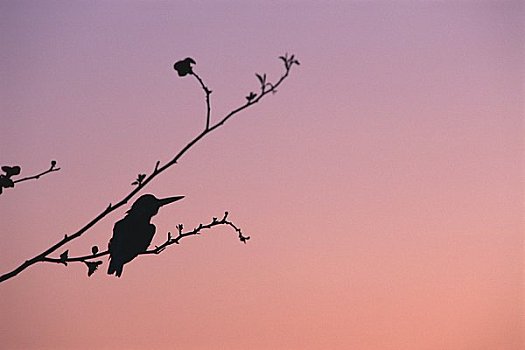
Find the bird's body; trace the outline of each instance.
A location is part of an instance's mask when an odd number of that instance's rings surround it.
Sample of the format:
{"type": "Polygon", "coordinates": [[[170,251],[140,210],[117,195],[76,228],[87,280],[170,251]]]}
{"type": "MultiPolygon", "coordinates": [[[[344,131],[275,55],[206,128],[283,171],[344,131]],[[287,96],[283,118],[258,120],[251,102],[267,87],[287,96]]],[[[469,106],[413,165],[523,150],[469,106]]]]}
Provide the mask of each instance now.
{"type": "Polygon", "coordinates": [[[109,250],[111,259],[108,274],[115,273],[118,278],[122,273],[123,265],[134,259],[139,253],[147,250],[155,234],[156,228],[153,224],[139,220],[128,214],[125,218],[117,222],[113,229],[113,236],[109,244],[109,250]]]}
{"type": "Polygon", "coordinates": [[[123,265],[131,261],[141,253],[147,250],[155,234],[156,228],[150,221],[152,217],[158,213],[158,210],[161,206],[183,198],[182,196],[162,199],[158,199],[153,196],[148,194],[140,197],[132,206],[125,217],[115,224],[113,230],[113,235],[109,243],[110,262],[108,270],[108,274],[114,274],[119,278],[123,270],[123,265]]]}

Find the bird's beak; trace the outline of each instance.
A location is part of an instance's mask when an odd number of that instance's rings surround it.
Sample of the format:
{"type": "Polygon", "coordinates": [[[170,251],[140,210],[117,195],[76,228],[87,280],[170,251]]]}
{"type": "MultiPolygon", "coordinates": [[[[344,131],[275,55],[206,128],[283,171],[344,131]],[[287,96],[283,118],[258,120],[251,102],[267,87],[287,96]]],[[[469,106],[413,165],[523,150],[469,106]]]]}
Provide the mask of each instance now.
{"type": "Polygon", "coordinates": [[[177,196],[175,197],[171,197],[160,199],[159,198],[158,203],[159,207],[166,205],[184,198],[184,196],[177,196]]]}

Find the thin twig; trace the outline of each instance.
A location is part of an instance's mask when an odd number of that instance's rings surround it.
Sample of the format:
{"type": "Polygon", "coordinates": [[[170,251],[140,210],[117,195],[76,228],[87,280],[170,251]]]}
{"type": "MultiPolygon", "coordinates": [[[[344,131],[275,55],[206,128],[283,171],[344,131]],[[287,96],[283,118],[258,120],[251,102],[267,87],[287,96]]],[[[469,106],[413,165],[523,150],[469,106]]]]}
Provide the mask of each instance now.
{"type": "Polygon", "coordinates": [[[15,187],[15,184],[21,182],[35,179],[39,179],[40,177],[52,172],[58,171],[61,169],[56,167],[56,160],[51,160],[50,168],[38,174],[31,176],[29,176],[15,180],[12,179],[13,176],[18,176],[21,171],[21,167],[17,165],[15,166],[3,166],[1,167],[5,174],[0,174],[0,194],[2,194],[4,188],[11,188],[15,187]]]}
{"type": "MultiPolygon", "coordinates": [[[[222,125],[233,116],[259,102],[265,96],[276,91],[276,88],[288,77],[292,64],[285,62],[285,72],[275,84],[269,89],[263,92],[256,98],[248,101],[244,104],[233,110],[214,125],[205,129],[180,150],[171,160],[161,167],[157,161],[154,171],[139,184],[128,194],[114,205],[110,203],[102,212],[77,231],[69,235],[65,234],[63,239],[41,253],[26,261],[11,271],[0,276],[0,282],[10,279],[34,264],[49,259],[48,255],[54,252],[69,242],[79,237],[109,214],[116,210],[127,203],[132,198],[160,174],[172,166],[193,146],[204,137],[222,125]]],[[[201,79],[196,74],[192,74],[203,84],[207,97],[211,92],[205,86],[201,79]]],[[[208,125],[209,115],[207,115],[207,123],[208,125]]]]}
{"type": "Polygon", "coordinates": [[[34,179],[39,179],[40,177],[45,175],[49,173],[61,170],[61,168],[57,168],[55,167],[55,163],[52,163],[50,168],[45,171],[35,175],[26,177],[19,179],[13,181],[13,183],[17,183],[34,179]]]}
{"type": "Polygon", "coordinates": [[[205,93],[206,97],[207,114],[206,117],[206,126],[205,130],[209,130],[210,121],[211,109],[210,100],[210,96],[212,91],[205,85],[203,81],[198,74],[192,71],[190,74],[191,74],[197,79],[205,93]]]}
{"type": "MultiPolygon", "coordinates": [[[[245,243],[251,237],[243,235],[241,230],[237,226],[227,219],[228,215],[226,211],[222,219],[213,218],[212,221],[207,224],[199,224],[198,226],[191,230],[184,232],[182,224],[177,226],[178,233],[176,237],[173,237],[169,231],[168,233],[166,241],[152,249],[147,250],[138,254],[139,255],[159,254],[169,246],[175,244],[180,244],[181,239],[191,236],[201,234],[201,231],[210,229],[216,226],[225,225],[232,227],[238,235],[239,240],[245,243]]],[[[65,264],[72,262],[87,262],[110,254],[108,249],[94,254],[64,258],[66,259],[58,258],[44,257],[40,262],[45,262],[65,264]]]]}

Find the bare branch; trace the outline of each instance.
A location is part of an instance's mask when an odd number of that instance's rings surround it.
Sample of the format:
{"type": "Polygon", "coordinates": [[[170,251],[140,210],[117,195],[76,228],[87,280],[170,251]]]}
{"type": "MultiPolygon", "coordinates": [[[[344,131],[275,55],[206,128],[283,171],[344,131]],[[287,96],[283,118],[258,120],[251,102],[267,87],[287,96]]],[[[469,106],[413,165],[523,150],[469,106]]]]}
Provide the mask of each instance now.
{"type": "MultiPolygon", "coordinates": [[[[139,255],[144,255],[159,254],[169,246],[175,244],[180,244],[180,240],[187,237],[201,234],[202,231],[210,229],[216,226],[224,225],[232,227],[238,235],[239,240],[244,243],[251,237],[247,236],[244,236],[239,228],[234,225],[231,221],[227,220],[228,212],[225,212],[223,218],[219,220],[215,217],[207,224],[202,224],[191,230],[183,232],[183,225],[181,224],[176,226],[178,233],[176,237],[172,237],[171,232],[168,232],[166,241],[152,249],[139,253],[139,255]]],[[[88,268],[88,274],[89,276],[93,274],[98,266],[102,264],[102,261],[92,261],[93,259],[97,259],[107,255],[109,255],[109,249],[98,253],[98,247],[92,247],[92,254],[74,257],[68,257],[68,252],[67,250],[61,254],[59,258],[44,257],[40,262],[47,262],[67,265],[68,263],[77,262],[85,263],[88,268]]]]}
{"type": "Polygon", "coordinates": [[[15,183],[17,183],[34,179],[39,179],[40,177],[45,175],[49,173],[61,170],[61,168],[57,168],[56,165],[56,161],[52,160],[50,166],[50,168],[38,174],[31,176],[19,179],[12,181],[15,183]]]}
{"type": "Polygon", "coordinates": [[[189,74],[191,74],[197,79],[201,86],[201,87],[205,93],[206,97],[207,114],[206,117],[206,126],[205,130],[209,130],[211,112],[210,97],[212,91],[208,89],[208,88],[200,77],[199,75],[192,71],[193,72],[189,74]]]}
{"type": "Polygon", "coordinates": [[[14,187],[16,183],[35,179],[39,179],[40,177],[52,172],[58,171],[61,169],[56,167],[56,161],[52,159],[49,169],[40,173],[35,175],[22,178],[21,179],[13,180],[12,177],[20,174],[21,170],[20,166],[2,166],[1,168],[6,174],[0,174],[0,194],[2,194],[3,188],[10,188],[14,187]]]}
{"type": "MultiPolygon", "coordinates": [[[[196,136],[173,157],[172,159],[162,166],[157,161],[154,171],[141,180],[132,191],[114,205],[111,204],[99,214],[76,232],[68,235],[41,253],[26,261],[11,271],[0,276],[0,283],[15,276],[37,262],[50,261],[48,256],[71,241],[79,237],[108,215],[125,204],[145,187],[160,174],[172,166],[190,149],[198,142],[210,133],[220,127],[233,116],[259,102],[263,98],[271,92],[275,93],[277,88],[288,76],[293,64],[299,64],[298,61],[286,57],[281,56],[285,63],[285,71],[275,84],[270,84],[271,88],[262,92],[255,98],[248,101],[230,112],[214,125],[210,127],[210,114],[211,108],[209,104],[209,96],[211,92],[204,84],[198,75],[193,72],[191,65],[196,62],[190,58],[177,62],[174,67],[181,77],[190,74],[197,78],[206,95],[207,111],[207,126],[201,133],[196,136]]],[[[94,255],[93,258],[107,254],[102,252],[94,255]]],[[[242,235],[239,230],[239,237],[244,243],[248,238],[241,239],[242,235]]],[[[237,230],[233,223],[225,223],[237,230]]],[[[179,236],[174,240],[180,240],[179,236]]],[[[64,260],[68,262],[69,258],[64,260]]]]}

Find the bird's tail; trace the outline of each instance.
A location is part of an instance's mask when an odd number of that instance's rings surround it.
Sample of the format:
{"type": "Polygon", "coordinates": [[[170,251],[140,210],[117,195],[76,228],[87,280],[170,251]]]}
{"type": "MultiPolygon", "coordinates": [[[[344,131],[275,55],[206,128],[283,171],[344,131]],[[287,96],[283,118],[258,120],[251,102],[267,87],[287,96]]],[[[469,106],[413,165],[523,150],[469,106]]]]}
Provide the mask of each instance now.
{"type": "Polygon", "coordinates": [[[124,265],[116,263],[113,259],[110,262],[107,273],[110,275],[114,274],[118,277],[122,277],[121,276],[123,270],[123,266],[124,265]]]}

